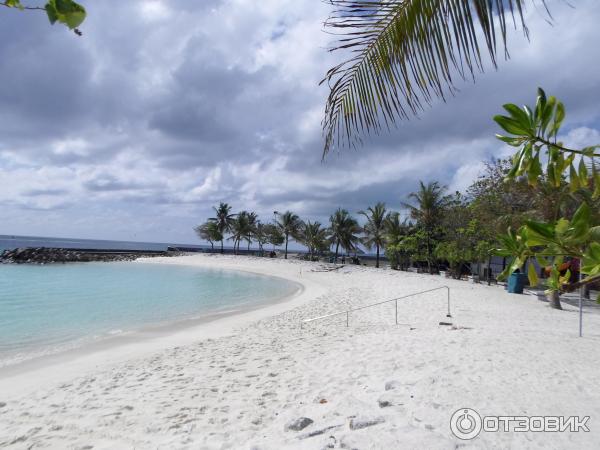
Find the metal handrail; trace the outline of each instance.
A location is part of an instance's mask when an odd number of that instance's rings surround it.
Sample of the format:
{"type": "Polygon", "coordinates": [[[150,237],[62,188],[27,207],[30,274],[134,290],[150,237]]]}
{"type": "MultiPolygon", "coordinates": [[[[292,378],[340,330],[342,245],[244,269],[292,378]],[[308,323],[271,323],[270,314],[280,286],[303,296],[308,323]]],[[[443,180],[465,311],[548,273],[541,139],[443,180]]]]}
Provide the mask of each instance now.
{"type": "Polygon", "coordinates": [[[310,322],[338,315],[346,314],[346,326],[349,327],[349,314],[352,312],[387,303],[395,302],[395,321],[398,326],[398,300],[404,299],[422,294],[442,289],[447,289],[447,304],[448,312],[446,317],[451,317],[450,304],[450,287],[445,285],[443,286],[410,294],[400,297],[380,302],[359,307],[336,313],[329,314],[313,318],[302,320],[300,323],[300,328],[302,328],[304,323],[310,322]]]}

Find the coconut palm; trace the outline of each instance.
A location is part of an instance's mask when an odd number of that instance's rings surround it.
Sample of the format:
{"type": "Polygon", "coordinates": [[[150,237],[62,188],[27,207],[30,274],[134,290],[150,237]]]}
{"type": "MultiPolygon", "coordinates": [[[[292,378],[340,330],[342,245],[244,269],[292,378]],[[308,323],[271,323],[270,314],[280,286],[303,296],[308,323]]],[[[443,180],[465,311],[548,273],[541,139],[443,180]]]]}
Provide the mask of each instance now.
{"type": "Polygon", "coordinates": [[[230,231],[235,217],[236,215],[231,213],[231,206],[226,203],[221,202],[218,207],[212,207],[215,212],[215,217],[209,219],[217,224],[218,231],[221,233],[221,253],[225,252],[223,246],[224,235],[230,231]]]}
{"type": "Polygon", "coordinates": [[[255,212],[250,212],[247,214],[248,222],[246,231],[246,235],[244,237],[248,244],[248,251],[250,251],[250,246],[253,238],[257,238],[257,227],[259,223],[258,216],[255,212]]]}
{"type": "Polygon", "coordinates": [[[340,246],[348,252],[353,250],[359,239],[358,234],[360,230],[358,223],[349,213],[346,209],[338,208],[330,217],[330,239],[332,244],[335,245],[335,261],[337,261],[339,249],[340,246]]]}
{"type": "Polygon", "coordinates": [[[362,243],[369,249],[376,247],[376,267],[379,268],[380,252],[380,248],[385,244],[385,228],[386,208],[384,203],[380,202],[373,207],[369,207],[366,211],[359,211],[359,214],[365,216],[367,221],[363,228],[364,237],[362,243]]]}
{"type": "Polygon", "coordinates": [[[441,185],[437,182],[431,182],[426,185],[420,180],[420,186],[418,191],[409,194],[409,198],[417,204],[403,203],[410,210],[411,218],[415,220],[418,226],[422,228],[425,234],[426,240],[426,246],[428,269],[431,274],[432,268],[431,262],[433,257],[433,240],[436,231],[439,227],[444,209],[449,204],[451,197],[444,194],[447,188],[441,185]]]}
{"type": "Polygon", "coordinates": [[[326,105],[323,126],[325,138],[324,155],[334,147],[361,144],[361,133],[378,133],[384,128],[417,114],[436,97],[443,99],[455,90],[453,83],[455,78],[474,78],[475,73],[484,70],[481,47],[486,46],[493,67],[496,68],[498,53],[508,59],[506,44],[508,20],[517,18],[524,33],[529,35],[524,20],[525,3],[537,4],[535,0],[331,0],[335,10],[325,23],[326,28],[331,28],[340,38],[337,46],[329,51],[341,50],[349,58],[329,70],[324,80],[331,88],[326,105]]]}
{"type": "Polygon", "coordinates": [[[359,245],[361,242],[361,238],[360,234],[364,231],[362,228],[354,218],[346,228],[345,232],[341,235],[340,245],[346,254],[354,253],[356,257],[356,255],[359,250],[359,245]]]}
{"type": "Polygon", "coordinates": [[[386,215],[384,226],[384,237],[387,244],[397,244],[406,236],[410,233],[410,225],[407,219],[400,221],[400,214],[397,212],[391,212],[386,215]]]}
{"type": "Polygon", "coordinates": [[[262,257],[263,251],[263,245],[269,242],[269,225],[263,223],[257,220],[253,228],[253,236],[258,244],[259,248],[259,251],[262,257]]]}
{"type": "Polygon", "coordinates": [[[198,226],[194,229],[199,238],[210,243],[211,247],[211,250],[214,250],[214,242],[223,241],[223,236],[219,230],[216,222],[210,220],[198,226]]]}
{"type": "Polygon", "coordinates": [[[229,239],[234,241],[234,253],[238,254],[241,241],[245,239],[249,239],[248,236],[252,234],[251,221],[251,214],[246,211],[242,211],[237,214],[231,225],[231,236],[229,239]]]}
{"type": "Polygon", "coordinates": [[[290,237],[294,238],[297,236],[300,229],[302,225],[302,221],[300,219],[297,215],[290,211],[286,211],[284,214],[277,213],[278,218],[275,223],[280,230],[283,234],[285,238],[285,259],[287,259],[288,251],[288,242],[290,237]]]}
{"type": "Polygon", "coordinates": [[[308,248],[311,260],[313,260],[316,253],[327,249],[329,245],[328,234],[328,230],[322,226],[319,222],[314,222],[308,221],[303,224],[298,235],[298,239],[308,248]]]}
{"type": "Polygon", "coordinates": [[[412,228],[407,219],[401,221],[399,212],[392,212],[387,214],[384,224],[385,252],[392,269],[405,269],[410,263],[410,254],[409,249],[413,249],[414,236],[412,236],[412,228]]]}

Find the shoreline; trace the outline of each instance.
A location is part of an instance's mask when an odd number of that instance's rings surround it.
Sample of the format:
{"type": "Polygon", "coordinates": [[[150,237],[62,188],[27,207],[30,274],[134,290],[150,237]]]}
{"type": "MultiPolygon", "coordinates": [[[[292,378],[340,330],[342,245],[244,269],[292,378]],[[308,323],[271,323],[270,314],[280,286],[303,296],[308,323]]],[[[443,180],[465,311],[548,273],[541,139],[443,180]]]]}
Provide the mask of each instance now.
{"type": "MultiPolygon", "coordinates": [[[[22,395],[41,387],[40,379],[44,380],[43,385],[55,384],[69,377],[82,375],[98,368],[118,364],[131,359],[131,355],[135,355],[134,359],[141,358],[166,349],[192,343],[199,340],[217,338],[233,333],[235,329],[248,323],[279,312],[289,304],[292,308],[304,301],[310,301],[318,291],[318,287],[302,282],[302,278],[283,274],[273,275],[267,271],[249,267],[253,258],[243,257],[249,261],[239,267],[218,267],[219,270],[236,271],[283,280],[296,284],[296,290],[289,295],[266,302],[259,300],[257,304],[220,312],[212,312],[200,317],[183,319],[159,324],[147,325],[112,336],[106,336],[96,340],[86,342],[82,345],[51,354],[39,356],[21,362],[0,367],[0,398],[4,399],[22,395]]],[[[165,264],[213,269],[213,265],[198,261],[197,255],[190,256],[141,258],[123,263],[130,264],[165,264]]]]}

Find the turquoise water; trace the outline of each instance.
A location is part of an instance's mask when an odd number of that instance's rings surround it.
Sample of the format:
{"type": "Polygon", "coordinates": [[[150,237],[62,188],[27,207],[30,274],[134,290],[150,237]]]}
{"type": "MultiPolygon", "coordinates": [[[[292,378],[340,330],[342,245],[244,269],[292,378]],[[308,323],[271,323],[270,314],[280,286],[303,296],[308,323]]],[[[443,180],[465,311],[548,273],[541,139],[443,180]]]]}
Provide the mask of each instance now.
{"type": "Polygon", "coordinates": [[[237,272],[203,269],[192,267],[154,264],[118,263],[89,263],[57,265],[0,265],[0,366],[79,346],[91,341],[153,325],[165,324],[240,309],[245,309],[289,295],[297,290],[296,284],[279,279],[237,272]]]}

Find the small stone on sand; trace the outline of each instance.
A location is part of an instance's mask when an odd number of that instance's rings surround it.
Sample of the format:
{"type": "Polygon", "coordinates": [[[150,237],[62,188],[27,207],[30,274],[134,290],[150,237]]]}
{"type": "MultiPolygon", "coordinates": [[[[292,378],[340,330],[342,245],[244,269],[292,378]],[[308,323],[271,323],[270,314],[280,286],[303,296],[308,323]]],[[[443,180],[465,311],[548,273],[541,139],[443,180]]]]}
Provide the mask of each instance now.
{"type": "Polygon", "coordinates": [[[383,417],[376,417],[370,418],[362,417],[358,417],[350,420],[349,426],[351,430],[358,430],[386,422],[383,417]]]}
{"type": "Polygon", "coordinates": [[[314,422],[312,419],[305,417],[301,417],[292,421],[285,425],[284,429],[286,430],[284,431],[300,431],[302,430],[314,422]]]}

